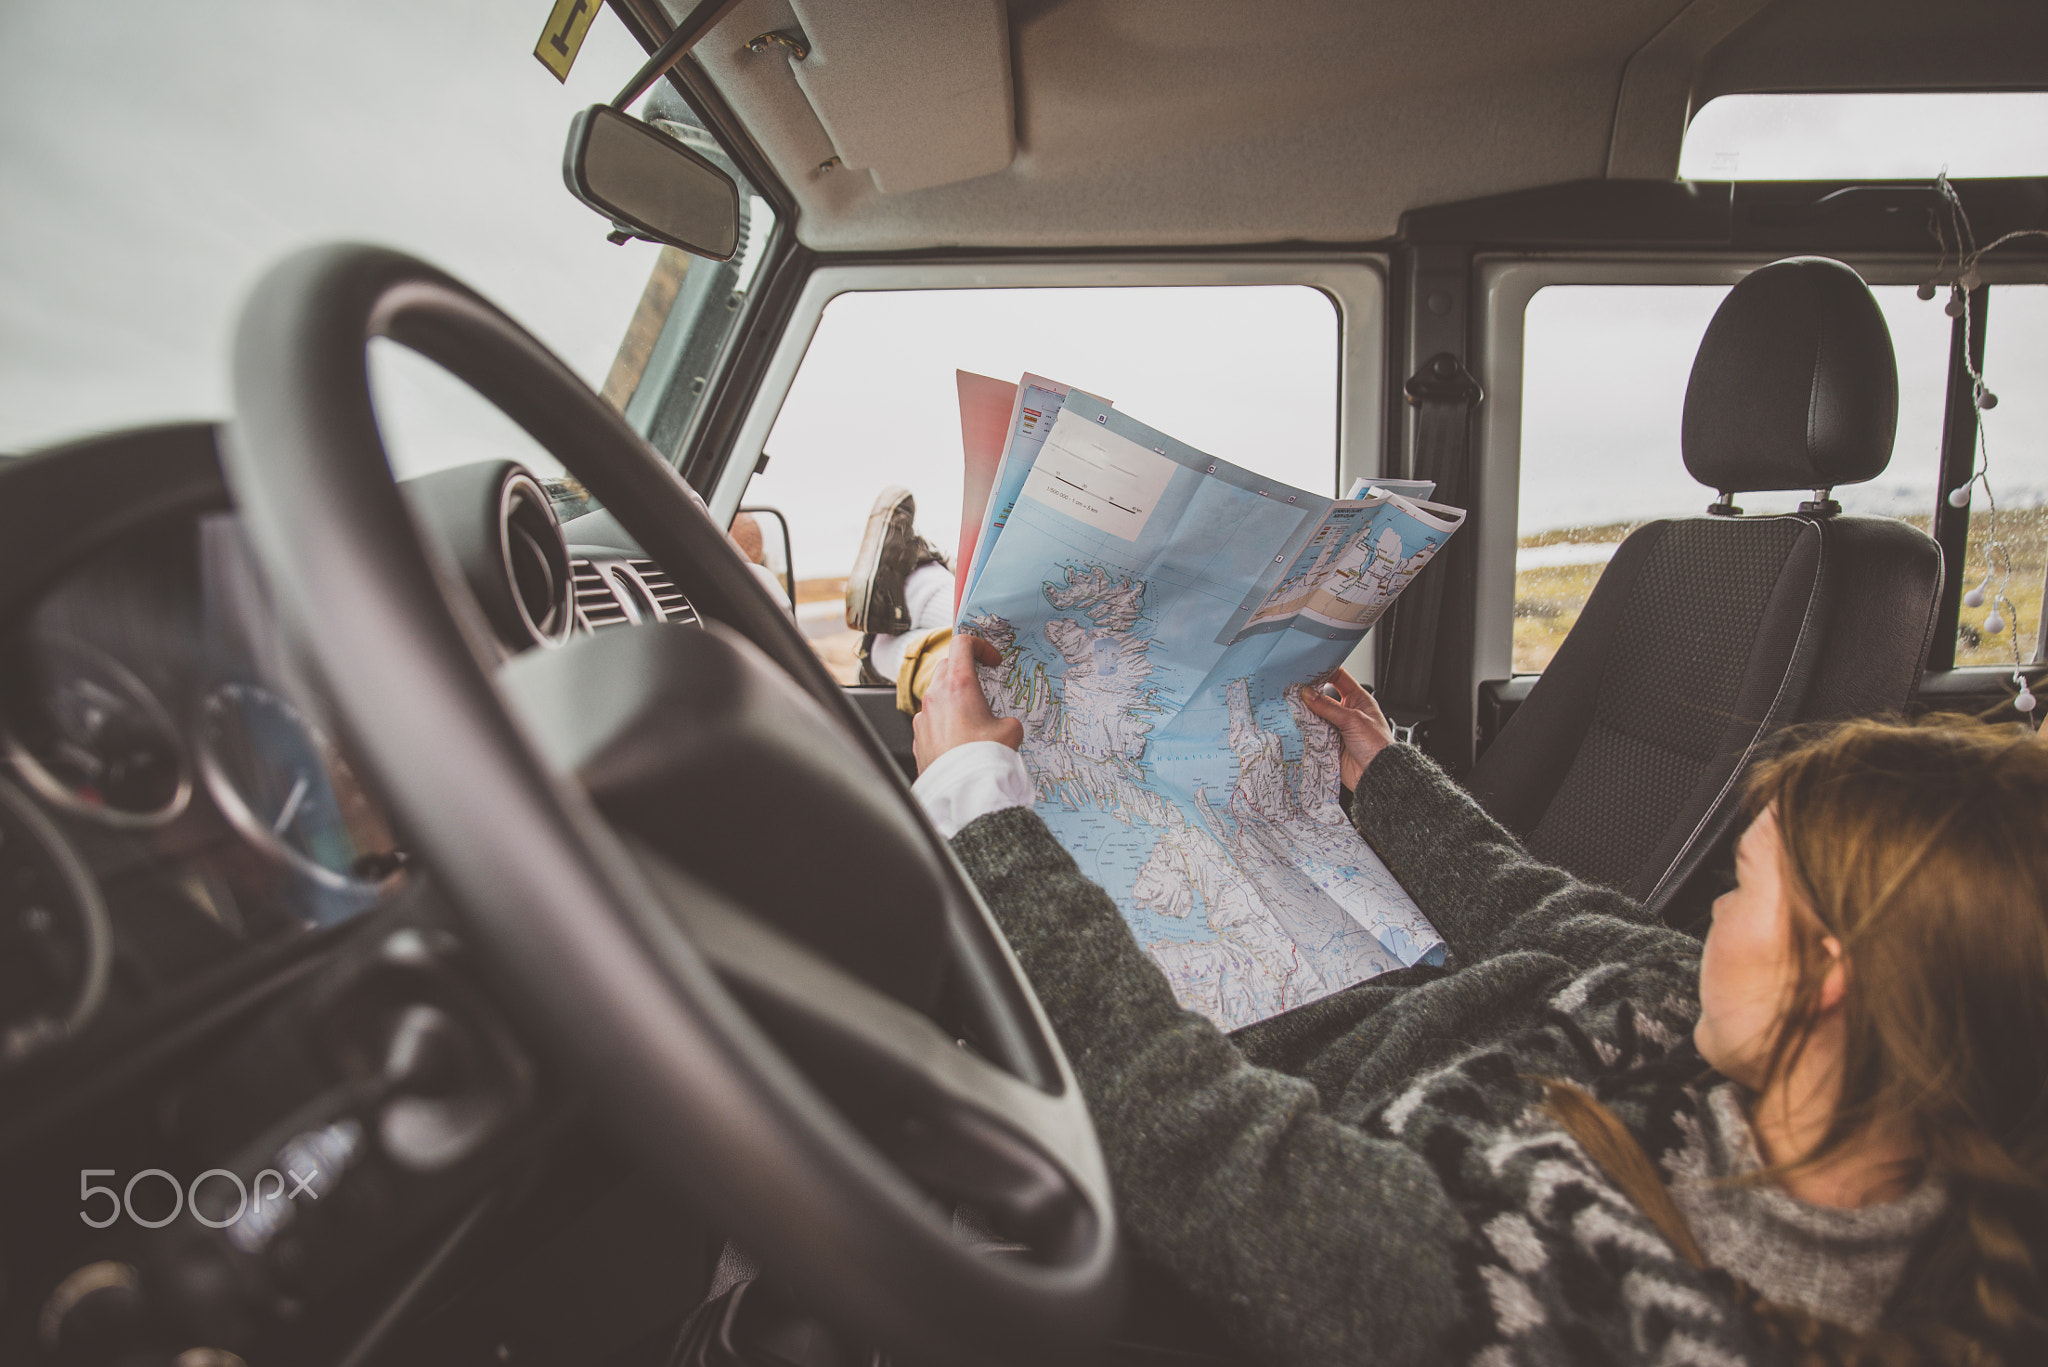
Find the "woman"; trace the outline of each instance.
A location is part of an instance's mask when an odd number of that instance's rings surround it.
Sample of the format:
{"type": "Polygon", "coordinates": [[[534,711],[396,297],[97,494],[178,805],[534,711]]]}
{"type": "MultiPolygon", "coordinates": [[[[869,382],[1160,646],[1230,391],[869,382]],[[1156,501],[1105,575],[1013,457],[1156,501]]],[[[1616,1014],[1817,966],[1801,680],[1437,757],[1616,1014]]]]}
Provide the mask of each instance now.
{"type": "Polygon", "coordinates": [[[943,667],[917,720],[918,790],[1011,939],[1081,1076],[1135,1241],[1223,1311],[1254,1350],[1295,1362],[2044,1362],[2048,1352],[2048,744],[2021,731],[1854,723],[1763,766],[1754,778],[1736,888],[1719,900],[1705,948],[1619,895],[1534,862],[1416,749],[1397,745],[1371,697],[1340,673],[1338,701],[1308,693],[1308,704],[1341,733],[1354,823],[1448,939],[1452,967],[1391,974],[1227,1037],[1182,1010],[1115,910],[1031,814],[1016,721],[991,716],[972,666],[994,650],[970,639],[943,667]]]}

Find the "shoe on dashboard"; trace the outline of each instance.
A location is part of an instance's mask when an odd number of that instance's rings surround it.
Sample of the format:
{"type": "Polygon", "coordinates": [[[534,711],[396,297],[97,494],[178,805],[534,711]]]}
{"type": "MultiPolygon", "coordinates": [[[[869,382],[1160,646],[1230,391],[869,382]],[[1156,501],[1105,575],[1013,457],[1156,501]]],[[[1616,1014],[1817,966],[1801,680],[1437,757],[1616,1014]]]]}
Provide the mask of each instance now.
{"type": "Polygon", "coordinates": [[[845,597],[845,623],[850,629],[869,633],[900,634],[910,629],[911,620],[905,592],[906,580],[917,563],[922,544],[914,529],[915,500],[909,489],[892,485],[881,491],[871,509],[863,538],[848,580],[845,597]]]}

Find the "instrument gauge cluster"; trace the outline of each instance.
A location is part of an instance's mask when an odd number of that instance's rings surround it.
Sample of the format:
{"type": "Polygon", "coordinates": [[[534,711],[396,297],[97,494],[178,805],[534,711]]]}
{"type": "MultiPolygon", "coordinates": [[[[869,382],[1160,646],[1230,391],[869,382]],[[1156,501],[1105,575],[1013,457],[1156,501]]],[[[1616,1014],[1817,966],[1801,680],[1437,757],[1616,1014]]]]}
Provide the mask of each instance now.
{"type": "Polygon", "coordinates": [[[389,819],[358,778],[324,718],[318,697],[275,614],[233,514],[211,513],[161,525],[77,564],[0,630],[0,1071],[88,1028],[142,1028],[150,1003],[204,998],[210,973],[228,973],[253,948],[353,919],[391,898],[405,880],[405,861],[389,819]]]}
{"type": "MultiPolygon", "coordinates": [[[[183,1011],[251,962],[254,950],[346,923],[388,902],[411,882],[407,860],[390,817],[356,773],[299,649],[298,632],[320,630],[317,620],[289,627],[279,616],[237,516],[211,493],[218,472],[209,435],[204,459],[179,432],[129,434],[119,446],[72,453],[70,461],[115,461],[149,449],[151,471],[183,461],[191,510],[106,522],[113,481],[73,475],[54,484],[35,537],[0,544],[0,742],[0,1071],[88,1030],[148,1032],[154,1010],[183,1011]]],[[[577,572],[543,486],[517,462],[497,460],[432,472],[402,486],[421,525],[451,558],[503,654],[560,647],[587,624],[574,593],[577,572]]],[[[610,571],[643,582],[655,618],[674,621],[689,605],[639,561],[610,571]]]]}

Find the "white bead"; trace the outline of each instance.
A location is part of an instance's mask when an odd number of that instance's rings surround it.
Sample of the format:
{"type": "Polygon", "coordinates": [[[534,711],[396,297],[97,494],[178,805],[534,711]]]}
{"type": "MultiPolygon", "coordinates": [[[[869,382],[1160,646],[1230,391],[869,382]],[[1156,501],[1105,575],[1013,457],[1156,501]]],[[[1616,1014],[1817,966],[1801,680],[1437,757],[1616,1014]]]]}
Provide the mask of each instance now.
{"type": "Polygon", "coordinates": [[[1994,608],[1986,617],[1984,623],[1984,628],[1987,633],[1996,635],[2004,630],[2006,624],[2004,617],[1994,608]]]}
{"type": "Polygon", "coordinates": [[[1948,500],[1950,506],[1957,508],[1967,507],[1971,500],[1971,487],[1967,484],[1956,488],[1949,493],[1948,500]]]}
{"type": "Polygon", "coordinates": [[[2014,701],[2014,708],[2022,713],[2030,713],[2035,709],[2037,700],[2033,694],[2023,685],[2014,701]]]}
{"type": "Polygon", "coordinates": [[[1980,586],[1967,591],[1963,598],[1963,602],[1965,606],[1973,609],[1983,606],[1985,599],[1984,589],[1980,586]]]}

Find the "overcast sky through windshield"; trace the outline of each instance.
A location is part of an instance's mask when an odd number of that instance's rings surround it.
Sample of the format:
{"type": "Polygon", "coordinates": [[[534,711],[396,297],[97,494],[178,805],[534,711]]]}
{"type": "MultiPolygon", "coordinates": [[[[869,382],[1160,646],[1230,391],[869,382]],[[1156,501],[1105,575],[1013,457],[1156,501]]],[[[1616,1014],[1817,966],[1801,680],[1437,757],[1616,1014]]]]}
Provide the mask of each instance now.
{"type": "Polygon", "coordinates": [[[0,3],[0,49],[9,55],[0,91],[0,241],[0,451],[140,421],[226,413],[227,348],[234,316],[254,279],[295,246],[349,238],[402,247],[448,269],[506,308],[594,383],[601,382],[654,261],[652,244],[608,245],[603,221],[564,191],[559,165],[570,115],[614,95],[645,56],[614,17],[599,16],[565,89],[531,55],[549,7],[492,0],[353,0],[341,5],[240,0],[193,0],[175,5],[0,3]]]}

